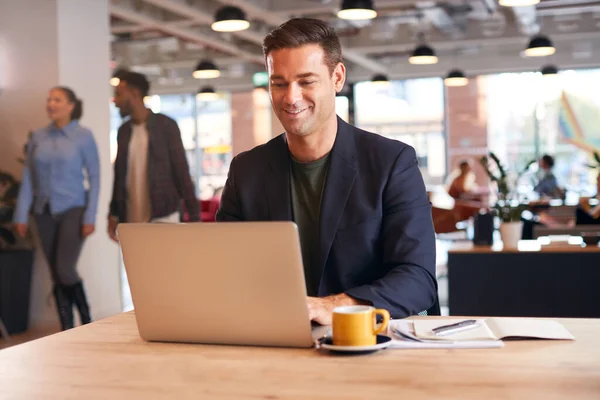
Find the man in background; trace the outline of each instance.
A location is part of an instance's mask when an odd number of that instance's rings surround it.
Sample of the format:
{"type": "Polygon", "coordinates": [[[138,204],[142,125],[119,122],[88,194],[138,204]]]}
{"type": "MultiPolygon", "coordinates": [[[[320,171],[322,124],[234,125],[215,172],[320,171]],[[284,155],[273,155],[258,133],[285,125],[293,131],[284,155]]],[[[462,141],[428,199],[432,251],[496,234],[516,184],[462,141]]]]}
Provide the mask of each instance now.
{"type": "Polygon", "coordinates": [[[558,198],[563,199],[565,194],[563,189],[559,187],[557,179],[552,171],[555,162],[553,157],[546,154],[540,159],[539,164],[540,169],[543,175],[538,183],[534,188],[534,191],[542,197],[558,198]]]}
{"type": "Polygon", "coordinates": [[[116,228],[119,222],[179,222],[181,201],[184,200],[191,221],[199,221],[199,207],[189,169],[178,125],[174,120],[162,114],[153,112],[145,106],[143,99],[149,94],[150,84],[144,75],[127,71],[119,74],[120,82],[115,89],[114,102],[119,109],[122,117],[131,117],[119,127],[117,139],[118,150],[114,166],[114,178],[113,191],[109,214],[108,235],[117,242],[116,228]]]}

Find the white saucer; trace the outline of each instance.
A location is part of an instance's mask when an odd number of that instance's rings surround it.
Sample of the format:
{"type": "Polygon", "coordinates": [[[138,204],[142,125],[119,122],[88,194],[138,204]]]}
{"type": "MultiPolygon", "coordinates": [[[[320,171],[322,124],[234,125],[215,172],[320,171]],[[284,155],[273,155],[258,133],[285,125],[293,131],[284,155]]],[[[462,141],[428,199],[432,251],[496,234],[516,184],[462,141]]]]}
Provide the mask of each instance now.
{"type": "Polygon", "coordinates": [[[333,345],[333,338],[328,338],[319,346],[325,349],[335,352],[346,353],[367,353],[377,351],[386,348],[392,344],[392,340],[390,337],[382,335],[377,335],[377,344],[373,345],[363,346],[345,346],[333,345]]]}

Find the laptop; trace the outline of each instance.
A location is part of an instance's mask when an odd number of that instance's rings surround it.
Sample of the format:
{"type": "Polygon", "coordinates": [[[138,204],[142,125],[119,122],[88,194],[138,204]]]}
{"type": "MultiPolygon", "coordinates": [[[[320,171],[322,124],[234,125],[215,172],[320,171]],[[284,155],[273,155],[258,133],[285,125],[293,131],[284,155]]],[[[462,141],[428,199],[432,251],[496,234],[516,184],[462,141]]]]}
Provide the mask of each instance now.
{"type": "Polygon", "coordinates": [[[315,339],[324,335],[324,328],[312,329],[306,303],[306,290],[297,226],[292,222],[227,222],[229,223],[149,224],[120,223],[118,227],[118,235],[128,278],[140,336],[147,341],[290,347],[312,347],[315,339]]]}

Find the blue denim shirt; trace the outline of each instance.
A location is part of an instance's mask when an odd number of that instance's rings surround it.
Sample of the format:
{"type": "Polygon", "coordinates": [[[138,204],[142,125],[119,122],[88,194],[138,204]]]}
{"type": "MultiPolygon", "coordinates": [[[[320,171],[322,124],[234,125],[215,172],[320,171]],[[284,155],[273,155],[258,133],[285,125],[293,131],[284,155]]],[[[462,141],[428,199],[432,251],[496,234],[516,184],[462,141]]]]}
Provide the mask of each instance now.
{"type": "Polygon", "coordinates": [[[60,130],[53,125],[39,129],[33,133],[27,147],[27,153],[19,195],[14,218],[14,223],[27,223],[29,211],[33,205],[33,213],[42,214],[47,204],[52,214],[58,214],[75,207],[86,207],[82,224],[94,224],[96,215],[100,185],[100,172],[98,151],[95,140],[91,131],[79,125],[78,121],[72,121],[60,130]],[[84,168],[87,175],[89,186],[89,192],[84,185],[84,168]]]}
{"type": "Polygon", "coordinates": [[[541,196],[548,196],[553,197],[559,194],[557,189],[559,188],[557,180],[555,176],[550,172],[546,172],[544,176],[538,183],[534,188],[534,191],[538,193],[541,196]]]}

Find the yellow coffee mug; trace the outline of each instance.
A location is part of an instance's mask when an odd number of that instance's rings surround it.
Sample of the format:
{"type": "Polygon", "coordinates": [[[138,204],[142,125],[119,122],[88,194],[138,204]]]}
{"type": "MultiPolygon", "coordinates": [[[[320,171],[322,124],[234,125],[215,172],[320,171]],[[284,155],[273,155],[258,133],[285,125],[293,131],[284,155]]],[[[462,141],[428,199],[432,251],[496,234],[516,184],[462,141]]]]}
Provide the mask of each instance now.
{"type": "Polygon", "coordinates": [[[375,345],[377,341],[376,335],[386,330],[390,318],[389,311],[382,309],[376,309],[370,306],[344,306],[342,307],[336,307],[333,311],[332,319],[333,339],[333,344],[339,346],[364,346],[375,345]],[[383,318],[383,322],[378,326],[376,326],[376,316],[380,314],[383,318]]]}

